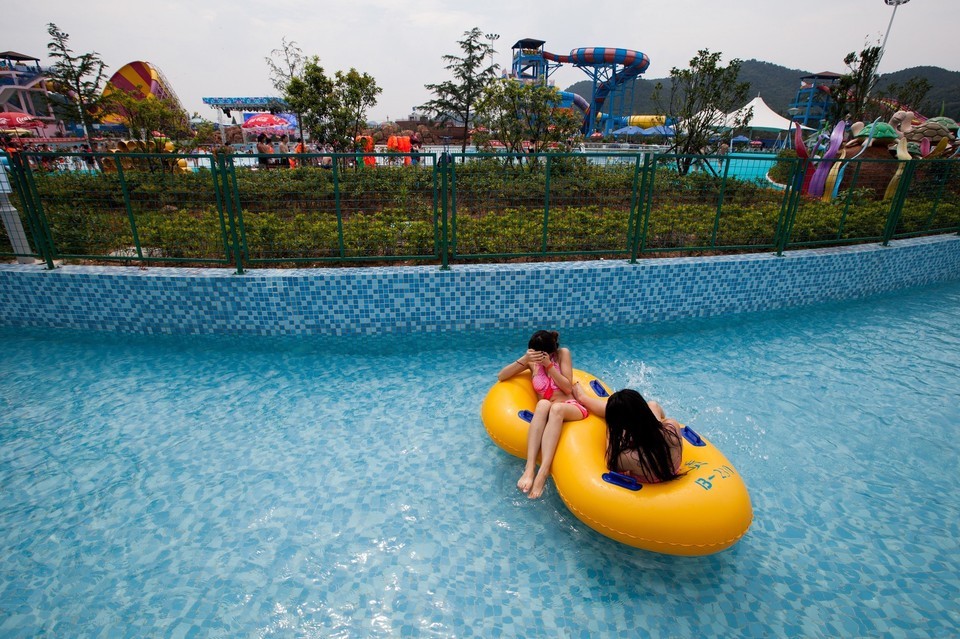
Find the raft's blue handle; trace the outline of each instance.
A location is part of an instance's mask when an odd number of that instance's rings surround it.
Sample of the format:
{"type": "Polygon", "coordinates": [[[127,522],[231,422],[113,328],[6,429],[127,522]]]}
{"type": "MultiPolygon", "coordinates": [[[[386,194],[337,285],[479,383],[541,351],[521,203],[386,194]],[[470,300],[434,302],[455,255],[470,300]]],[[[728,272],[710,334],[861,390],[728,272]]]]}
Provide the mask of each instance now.
{"type": "Polygon", "coordinates": [[[630,476],[614,472],[610,472],[602,474],[602,479],[606,482],[625,488],[632,491],[639,491],[643,486],[638,480],[630,476]]]}
{"type": "Polygon", "coordinates": [[[529,423],[532,422],[533,417],[534,413],[530,411],[525,409],[518,412],[518,417],[523,420],[529,423]]]}
{"type": "Polygon", "coordinates": [[[598,380],[594,379],[588,383],[598,397],[608,397],[608,394],[606,390],[603,386],[598,380]]]}
{"type": "Polygon", "coordinates": [[[697,447],[706,446],[706,442],[694,431],[691,428],[684,426],[681,433],[685,439],[693,445],[697,447]]]}

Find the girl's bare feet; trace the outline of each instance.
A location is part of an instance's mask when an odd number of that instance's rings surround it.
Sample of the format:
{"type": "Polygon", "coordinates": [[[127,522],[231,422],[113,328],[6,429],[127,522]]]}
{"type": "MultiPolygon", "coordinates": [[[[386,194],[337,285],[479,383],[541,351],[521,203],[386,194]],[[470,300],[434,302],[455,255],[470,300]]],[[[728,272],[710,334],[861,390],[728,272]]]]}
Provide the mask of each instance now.
{"type": "Polygon", "coordinates": [[[535,473],[533,468],[525,468],[524,472],[518,481],[517,484],[518,489],[525,493],[529,492],[534,484],[535,473]]]}
{"type": "Polygon", "coordinates": [[[541,472],[537,474],[532,486],[528,493],[528,499],[537,499],[541,497],[544,491],[546,482],[548,477],[547,473],[541,472]]]}

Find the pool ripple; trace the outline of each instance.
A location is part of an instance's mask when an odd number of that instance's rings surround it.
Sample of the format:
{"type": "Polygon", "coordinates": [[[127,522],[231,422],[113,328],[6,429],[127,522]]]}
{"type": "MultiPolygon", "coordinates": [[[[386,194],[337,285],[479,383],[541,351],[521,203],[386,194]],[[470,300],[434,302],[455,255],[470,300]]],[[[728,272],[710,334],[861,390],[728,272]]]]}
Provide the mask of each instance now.
{"type": "Polygon", "coordinates": [[[952,636],[960,625],[954,601],[960,599],[959,496],[953,477],[958,455],[960,340],[955,331],[960,285],[952,284],[824,307],[655,326],[561,331],[577,365],[617,388],[635,387],[716,443],[747,480],[756,520],[741,542],[719,555],[693,559],[643,553],[600,536],[570,514],[550,483],[543,499],[531,502],[515,490],[522,463],[491,444],[479,421],[479,403],[501,366],[522,352],[527,333],[504,331],[412,340],[262,340],[91,337],[65,332],[0,331],[0,551],[0,633],[5,637],[222,636],[622,636],[640,628],[651,637],[848,637],[952,636]]]}

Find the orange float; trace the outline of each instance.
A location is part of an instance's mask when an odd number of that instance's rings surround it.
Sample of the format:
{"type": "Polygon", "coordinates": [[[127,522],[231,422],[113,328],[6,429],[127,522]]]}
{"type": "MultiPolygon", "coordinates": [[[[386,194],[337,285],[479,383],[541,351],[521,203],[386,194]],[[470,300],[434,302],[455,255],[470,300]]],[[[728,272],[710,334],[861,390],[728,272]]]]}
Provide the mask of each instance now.
{"type": "MultiPolygon", "coordinates": [[[[364,135],[356,136],[356,140],[359,144],[360,150],[365,153],[372,153],[374,150],[374,141],[372,136],[364,135]]],[[[364,164],[368,166],[376,166],[376,157],[369,155],[364,155],[364,164]]]]}

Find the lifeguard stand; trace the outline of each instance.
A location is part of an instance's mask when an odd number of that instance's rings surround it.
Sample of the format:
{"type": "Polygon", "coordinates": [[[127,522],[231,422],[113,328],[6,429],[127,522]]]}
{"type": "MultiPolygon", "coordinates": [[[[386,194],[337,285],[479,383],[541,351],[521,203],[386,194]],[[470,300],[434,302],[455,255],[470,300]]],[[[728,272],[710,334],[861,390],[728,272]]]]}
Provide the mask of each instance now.
{"type": "Polygon", "coordinates": [[[815,129],[819,129],[823,121],[829,117],[831,107],[834,102],[832,95],[839,83],[841,75],[833,72],[821,72],[801,77],[800,87],[790,108],[791,118],[795,123],[815,129]]]}

